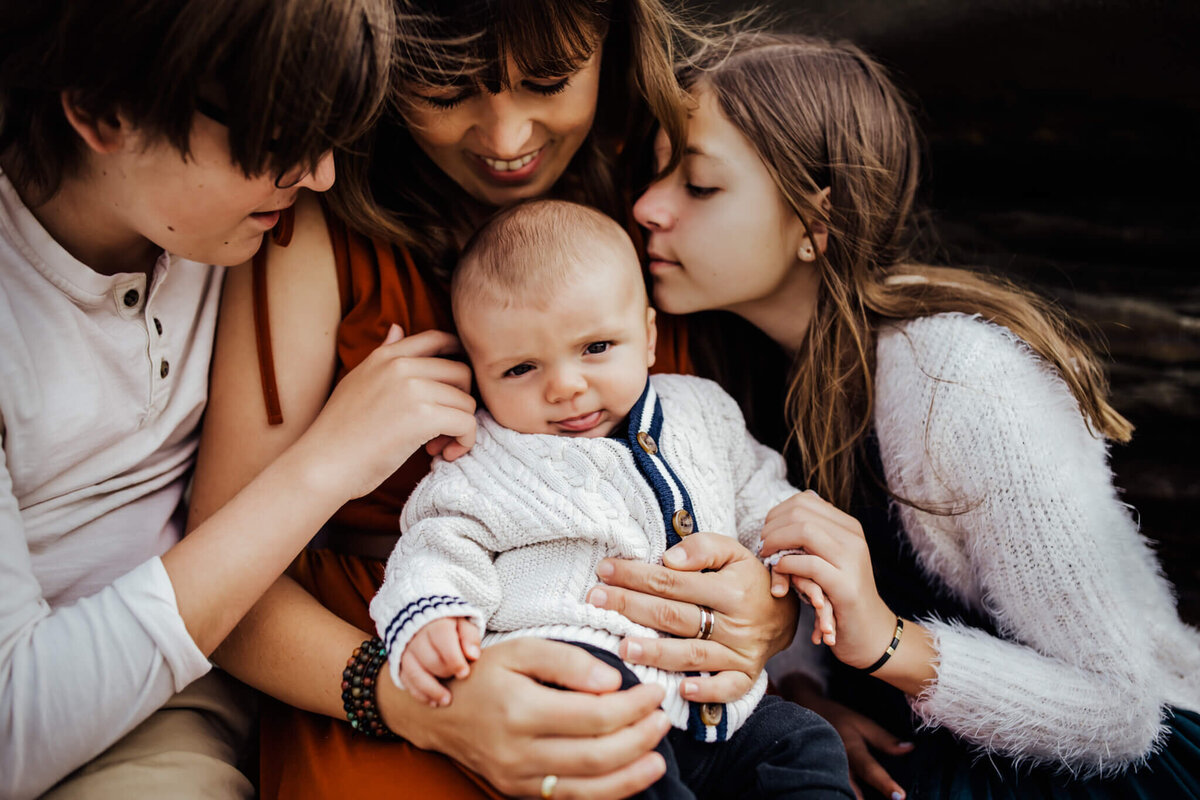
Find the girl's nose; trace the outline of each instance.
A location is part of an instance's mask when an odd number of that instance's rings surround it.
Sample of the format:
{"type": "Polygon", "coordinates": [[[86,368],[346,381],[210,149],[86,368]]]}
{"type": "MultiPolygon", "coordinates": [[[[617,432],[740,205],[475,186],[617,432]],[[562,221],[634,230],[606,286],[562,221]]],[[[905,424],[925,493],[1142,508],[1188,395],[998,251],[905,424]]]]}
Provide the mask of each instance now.
{"type": "Polygon", "coordinates": [[[651,184],[636,202],[633,211],[635,218],[639,224],[651,230],[665,230],[672,226],[675,218],[669,206],[666,179],[651,184]]]}

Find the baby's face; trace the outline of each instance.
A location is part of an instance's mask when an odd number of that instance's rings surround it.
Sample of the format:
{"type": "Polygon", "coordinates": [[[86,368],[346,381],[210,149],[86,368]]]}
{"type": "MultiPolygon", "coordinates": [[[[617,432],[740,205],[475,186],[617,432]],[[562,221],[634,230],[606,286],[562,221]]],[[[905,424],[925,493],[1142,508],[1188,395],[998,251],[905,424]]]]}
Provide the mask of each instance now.
{"type": "Polygon", "coordinates": [[[477,297],[469,301],[460,317],[459,334],[471,360],[480,394],[491,415],[503,426],[519,432],[585,437],[605,437],[628,413],[643,391],[655,349],[654,315],[633,281],[641,279],[637,270],[582,269],[568,287],[555,291],[553,297],[531,298],[531,303],[503,303],[477,297]]]}

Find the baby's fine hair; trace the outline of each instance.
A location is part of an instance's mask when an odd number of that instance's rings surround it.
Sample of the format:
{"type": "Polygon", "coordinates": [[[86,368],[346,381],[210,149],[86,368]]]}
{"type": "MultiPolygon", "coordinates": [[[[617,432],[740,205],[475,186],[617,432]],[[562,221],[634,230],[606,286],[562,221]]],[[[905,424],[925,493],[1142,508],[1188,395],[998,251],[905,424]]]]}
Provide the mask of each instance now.
{"type": "Polygon", "coordinates": [[[451,285],[452,306],[457,310],[465,303],[483,299],[508,305],[539,306],[553,302],[555,295],[583,269],[631,270],[638,273],[636,283],[645,294],[637,253],[627,232],[612,218],[591,207],[561,200],[536,200],[518,204],[495,215],[469,240],[453,273],[451,285]]]}

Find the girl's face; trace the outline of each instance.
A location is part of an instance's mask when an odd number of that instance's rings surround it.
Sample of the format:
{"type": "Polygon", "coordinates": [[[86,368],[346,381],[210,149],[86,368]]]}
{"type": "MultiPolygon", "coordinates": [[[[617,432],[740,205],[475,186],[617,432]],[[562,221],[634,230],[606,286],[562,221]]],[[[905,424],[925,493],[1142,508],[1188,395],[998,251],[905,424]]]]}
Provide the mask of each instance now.
{"type": "MultiPolygon", "coordinates": [[[[701,87],[692,93],[696,104],[689,116],[686,150],[680,166],[650,186],[633,207],[636,220],[649,231],[647,243],[655,304],[666,312],[681,314],[713,309],[731,310],[755,322],[761,307],[815,292],[815,273],[810,258],[801,259],[809,244],[801,219],[786,202],[767,169],[748,141],[723,115],[712,92],[701,87]]],[[[665,135],[660,132],[655,144],[657,164],[665,164],[671,149],[665,135]]]]}
{"type": "Polygon", "coordinates": [[[409,107],[404,115],[415,142],[438,167],[477,200],[497,207],[545,194],[564,172],[590,130],[597,105],[601,55],[600,46],[574,73],[551,76],[523,75],[509,59],[510,86],[493,95],[478,84],[451,87],[411,86],[408,92],[409,107]]]}

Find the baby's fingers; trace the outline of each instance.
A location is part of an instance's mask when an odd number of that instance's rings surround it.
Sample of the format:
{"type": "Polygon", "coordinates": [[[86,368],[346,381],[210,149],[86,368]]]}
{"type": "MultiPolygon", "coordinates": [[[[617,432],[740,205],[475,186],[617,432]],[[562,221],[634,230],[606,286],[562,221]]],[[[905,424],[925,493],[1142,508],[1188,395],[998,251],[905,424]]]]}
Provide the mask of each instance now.
{"type": "Polygon", "coordinates": [[[451,693],[421,663],[415,656],[409,653],[407,649],[401,660],[400,677],[405,689],[417,700],[433,707],[450,705],[451,693]]]}
{"type": "Polygon", "coordinates": [[[458,632],[461,648],[463,653],[470,662],[478,659],[480,654],[480,636],[478,627],[472,622],[466,619],[460,619],[458,622],[458,632]]]}
{"type": "Polygon", "coordinates": [[[436,659],[433,663],[427,660],[423,663],[440,677],[466,678],[470,671],[464,648],[460,641],[460,631],[462,627],[462,620],[446,619],[444,624],[431,625],[428,629],[430,633],[428,640],[436,659]]]}
{"type": "Polygon", "coordinates": [[[827,600],[820,586],[810,579],[798,577],[792,577],[792,584],[798,594],[814,608],[816,617],[814,626],[813,643],[818,645],[823,641],[826,645],[833,646],[836,642],[835,623],[832,605],[827,600]]]}

